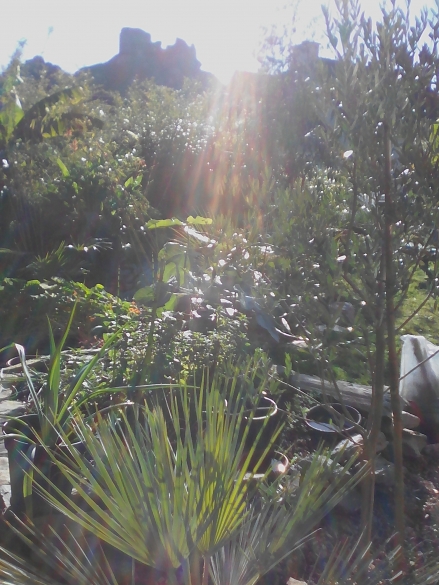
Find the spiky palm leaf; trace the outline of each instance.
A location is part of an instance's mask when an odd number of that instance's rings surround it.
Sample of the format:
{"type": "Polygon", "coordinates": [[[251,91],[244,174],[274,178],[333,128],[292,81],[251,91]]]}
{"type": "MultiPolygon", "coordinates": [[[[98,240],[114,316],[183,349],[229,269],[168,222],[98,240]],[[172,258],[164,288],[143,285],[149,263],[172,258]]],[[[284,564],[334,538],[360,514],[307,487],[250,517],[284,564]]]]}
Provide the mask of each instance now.
{"type": "Polygon", "coordinates": [[[31,564],[28,558],[22,558],[12,552],[0,547],[0,584],[5,585],[88,585],[92,583],[96,585],[117,585],[116,579],[108,561],[100,546],[92,548],[84,538],[80,540],[69,530],[63,537],[51,526],[42,531],[31,524],[25,524],[17,520],[9,528],[18,535],[34,553],[35,558],[39,560],[38,564],[31,564]]]}
{"type": "Polygon", "coordinates": [[[91,460],[83,459],[66,436],[62,436],[70,451],[72,462],[57,462],[82,498],[82,504],[72,502],[60,492],[55,497],[45,494],[54,507],[104,541],[141,562],[157,568],[189,566],[193,559],[208,557],[223,546],[239,528],[247,514],[246,499],[253,488],[247,478],[252,460],[252,472],[256,472],[277,437],[276,432],[254,462],[258,438],[247,453],[245,443],[253,417],[246,409],[245,399],[240,399],[237,383],[229,385],[228,391],[236,394],[227,404],[221,391],[224,381],[217,376],[211,383],[204,382],[199,389],[183,385],[179,393],[173,393],[169,401],[170,417],[160,406],[148,407],[133,406],[130,412],[121,412],[118,418],[97,416],[97,432],[79,419],[74,432],[85,444],[91,460]]]}
{"type": "MultiPolygon", "coordinates": [[[[368,470],[366,466],[352,477],[348,473],[352,460],[342,467],[319,451],[309,465],[307,471],[292,480],[283,491],[270,490],[271,495],[256,500],[248,474],[258,469],[249,467],[257,448],[257,440],[247,454],[244,447],[253,416],[248,416],[244,385],[216,376],[210,384],[205,380],[199,389],[183,385],[179,391],[171,390],[166,409],[159,405],[149,406],[132,405],[130,409],[104,419],[98,414],[96,428],[91,428],[79,419],[74,432],[86,445],[90,458],[84,459],[64,435],[72,460],[57,463],[79,494],[80,500],[72,501],[60,492],[54,495],[44,494],[55,508],[103,541],[142,563],[168,572],[171,584],[180,570],[184,584],[206,583],[209,571],[215,585],[252,585],[309,535],[316,524],[368,470]],[[226,386],[228,394],[227,403],[221,388],[226,386]]],[[[259,458],[259,465],[277,436],[273,436],[259,458]]]]}
{"type": "Polygon", "coordinates": [[[328,470],[335,470],[339,464],[337,459],[333,461],[319,450],[314,457],[306,473],[280,492],[279,501],[266,500],[258,503],[253,502],[247,522],[241,526],[240,531],[211,559],[211,573],[215,585],[222,585],[230,583],[234,585],[253,585],[263,575],[272,569],[286,556],[292,552],[312,536],[312,532],[320,519],[338,503],[355,484],[361,480],[368,471],[367,465],[350,477],[349,471],[354,459],[349,460],[342,469],[338,466],[338,471],[332,475],[332,481],[328,482],[328,470]]]}

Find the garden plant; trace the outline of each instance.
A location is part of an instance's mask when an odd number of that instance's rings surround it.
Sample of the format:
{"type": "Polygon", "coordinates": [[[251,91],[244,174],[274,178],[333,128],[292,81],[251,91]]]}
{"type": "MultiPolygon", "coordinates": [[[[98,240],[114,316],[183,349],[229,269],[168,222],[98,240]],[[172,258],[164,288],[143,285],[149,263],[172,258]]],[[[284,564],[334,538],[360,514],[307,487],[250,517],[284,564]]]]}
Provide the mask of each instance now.
{"type": "MultiPolygon", "coordinates": [[[[178,91],[137,79],[122,93],[105,90],[83,72],[74,77],[41,61],[22,63],[18,52],[0,78],[0,345],[4,362],[18,350],[22,371],[13,383],[26,386],[41,429],[34,440],[73,489],[75,496],[37,480],[41,473],[30,461],[23,490],[36,490],[65,528],[48,530],[57,547],[39,546],[41,527],[27,522],[12,527],[43,560],[47,578],[112,583],[122,581],[111,562],[111,551],[118,549],[131,568],[130,581],[135,583],[143,566],[163,573],[170,584],[254,584],[282,560],[295,558],[291,551],[306,541],[320,520],[359,482],[363,494],[354,542],[334,544],[324,563],[305,577],[311,583],[383,583],[399,574],[412,583],[437,582],[437,567],[417,567],[418,552],[408,546],[410,474],[403,458],[401,405],[398,392],[400,334],[417,333],[439,343],[437,320],[439,111],[438,82],[438,13],[425,10],[415,16],[391,2],[376,24],[363,13],[357,0],[335,0],[335,12],[324,11],[331,58],[320,58],[315,43],[296,46],[285,37],[269,36],[263,74],[237,76],[228,90],[187,83],[178,91]],[[334,459],[319,448],[306,473],[300,466],[314,448],[302,425],[306,409],[326,400],[326,382],[335,387],[345,380],[371,386],[371,408],[356,427],[364,446],[357,462],[334,459]],[[394,462],[394,492],[388,503],[392,541],[387,548],[375,533],[379,502],[375,471],[387,386],[392,410],[387,456],[394,462]],[[262,391],[274,398],[286,422],[267,443],[245,443],[262,391]],[[290,462],[285,474],[255,482],[253,477],[271,449],[286,451],[290,462]],[[322,380],[320,393],[305,393],[292,382],[309,373],[322,380]],[[48,373],[35,375],[27,365],[28,354],[48,355],[48,373]],[[328,480],[326,465],[334,471],[342,463],[341,481],[328,480]],[[52,448],[61,442],[70,455],[58,461],[52,448]],[[384,564],[371,562],[375,554],[393,550],[384,564]],[[99,551],[99,567],[91,561],[93,546],[99,551]],[[82,455],[73,444],[78,438],[85,445],[82,455]]],[[[0,569],[4,582],[38,582],[41,577],[6,550],[0,569]]]]}

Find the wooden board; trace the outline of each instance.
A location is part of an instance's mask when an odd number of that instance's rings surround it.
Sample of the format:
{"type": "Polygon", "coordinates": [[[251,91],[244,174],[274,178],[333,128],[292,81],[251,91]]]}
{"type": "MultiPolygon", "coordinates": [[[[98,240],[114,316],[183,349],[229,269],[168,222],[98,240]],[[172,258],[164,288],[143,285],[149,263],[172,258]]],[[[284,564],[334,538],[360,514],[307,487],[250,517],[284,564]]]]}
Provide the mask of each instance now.
{"type": "MultiPolygon", "coordinates": [[[[325,395],[331,400],[338,402],[342,399],[344,403],[357,409],[363,412],[370,412],[372,393],[372,388],[369,386],[340,381],[337,382],[337,387],[329,381],[323,381],[320,377],[301,374],[292,374],[290,384],[305,392],[321,396],[325,395]]],[[[391,412],[389,388],[385,388],[383,411],[384,416],[390,416],[391,412]]]]}

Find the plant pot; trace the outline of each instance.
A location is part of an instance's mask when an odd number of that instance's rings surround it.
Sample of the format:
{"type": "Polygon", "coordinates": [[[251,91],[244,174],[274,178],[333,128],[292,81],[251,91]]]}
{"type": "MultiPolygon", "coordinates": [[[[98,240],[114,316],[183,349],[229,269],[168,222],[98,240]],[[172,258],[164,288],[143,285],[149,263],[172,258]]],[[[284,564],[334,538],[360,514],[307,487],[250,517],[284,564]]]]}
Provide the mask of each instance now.
{"type": "Polygon", "coordinates": [[[274,480],[288,472],[289,466],[289,461],[286,455],[271,449],[262,462],[257,471],[257,473],[252,473],[252,465],[257,464],[255,458],[252,458],[249,468],[249,472],[245,474],[244,479],[246,480],[254,480],[259,481],[267,476],[269,480],[274,480]]]}
{"type": "MultiPolygon", "coordinates": [[[[26,363],[28,367],[38,372],[45,373],[48,371],[48,362],[49,358],[47,357],[35,355],[26,355],[26,363]]],[[[22,372],[22,365],[21,360],[19,356],[15,356],[6,362],[6,368],[9,368],[8,372],[13,371],[22,372]]]]}
{"type": "MultiPolygon", "coordinates": [[[[278,408],[276,402],[263,394],[255,410],[255,413],[251,421],[249,431],[246,440],[246,448],[249,450],[258,438],[257,452],[263,451],[271,439],[280,424],[281,413],[278,408]],[[258,440],[259,433],[260,435],[258,440]]],[[[250,417],[246,417],[247,421],[250,417]]]]}
{"type": "MultiPolygon", "coordinates": [[[[26,441],[25,436],[34,442],[40,430],[39,417],[35,414],[30,414],[5,422],[2,429],[5,445],[8,455],[11,489],[11,495],[10,508],[15,514],[20,515],[26,514],[30,503],[32,504],[32,513],[34,517],[48,514],[52,508],[35,486],[39,486],[55,496],[57,492],[54,486],[67,496],[71,495],[72,487],[70,482],[57,467],[43,446],[26,441]],[[27,502],[23,493],[25,477],[32,469],[32,463],[37,469],[33,471],[33,480],[34,486],[32,490],[31,502],[27,502]],[[11,435],[24,434],[23,440],[11,435]]],[[[67,447],[61,444],[55,447],[54,452],[56,456],[65,463],[71,458],[67,447]]],[[[81,442],[73,444],[80,452],[85,451],[81,442]]]]}
{"type": "Polygon", "coordinates": [[[360,424],[361,420],[361,413],[352,406],[345,406],[346,411],[348,412],[352,420],[347,419],[344,413],[342,405],[338,403],[332,403],[327,405],[331,407],[341,416],[340,420],[335,420],[335,415],[330,412],[326,405],[322,404],[312,407],[307,413],[305,417],[305,423],[314,431],[325,436],[339,434],[345,434],[355,430],[355,424],[360,424]]]}

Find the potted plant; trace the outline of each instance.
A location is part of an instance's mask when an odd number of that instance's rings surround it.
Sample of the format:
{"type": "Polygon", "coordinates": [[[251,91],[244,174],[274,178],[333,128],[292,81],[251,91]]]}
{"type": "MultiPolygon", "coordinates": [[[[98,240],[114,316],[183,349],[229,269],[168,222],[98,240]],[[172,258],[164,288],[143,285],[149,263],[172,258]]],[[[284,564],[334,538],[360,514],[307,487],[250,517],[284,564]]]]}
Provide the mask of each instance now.
{"type": "MultiPolygon", "coordinates": [[[[71,436],[73,427],[72,422],[84,402],[92,400],[102,393],[111,391],[111,389],[98,390],[78,400],[78,395],[85,381],[99,360],[118,337],[118,332],[108,337],[98,353],[78,371],[70,384],[66,388],[61,384],[61,355],[72,324],[76,305],[72,311],[64,333],[60,342],[55,344],[52,328],[49,321],[50,358],[45,381],[38,391],[35,387],[26,360],[24,347],[18,344],[14,344],[19,356],[25,380],[28,386],[34,412],[10,419],[2,426],[5,445],[8,455],[11,484],[11,510],[17,514],[25,513],[31,516],[42,515],[48,510],[47,501],[32,490],[34,482],[45,489],[68,491],[72,488],[54,464],[52,455],[66,461],[71,455],[60,437],[71,436]]],[[[81,451],[81,443],[71,439],[75,449],[81,451]]]]}

